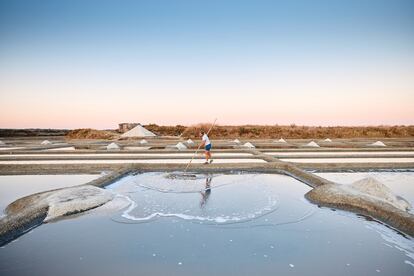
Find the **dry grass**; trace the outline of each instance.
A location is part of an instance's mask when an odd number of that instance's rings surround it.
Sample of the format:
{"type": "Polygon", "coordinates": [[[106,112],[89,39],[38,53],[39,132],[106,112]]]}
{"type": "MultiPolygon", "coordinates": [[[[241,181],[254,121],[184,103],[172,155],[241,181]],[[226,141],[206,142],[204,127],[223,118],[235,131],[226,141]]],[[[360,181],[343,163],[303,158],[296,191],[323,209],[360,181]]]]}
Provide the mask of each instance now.
{"type": "MultiPolygon", "coordinates": [[[[300,126],[293,125],[287,126],[283,126],[275,125],[271,126],[255,125],[244,125],[242,126],[215,126],[209,135],[213,138],[241,138],[274,139],[278,138],[305,139],[310,138],[314,139],[335,138],[391,138],[414,137],[414,126],[377,126],[355,127],[344,127],[340,126],[332,127],[322,127],[300,126]]],[[[188,127],[178,126],[163,127],[152,124],[148,126],[148,129],[153,130],[159,135],[178,135],[182,133],[182,137],[189,138],[194,138],[199,137],[199,133],[202,128],[206,132],[212,124],[202,123],[188,127]]]]}
{"type": "Polygon", "coordinates": [[[113,132],[104,130],[86,129],[77,129],[69,131],[66,135],[66,137],[72,139],[113,139],[118,137],[118,135],[113,132]]]}

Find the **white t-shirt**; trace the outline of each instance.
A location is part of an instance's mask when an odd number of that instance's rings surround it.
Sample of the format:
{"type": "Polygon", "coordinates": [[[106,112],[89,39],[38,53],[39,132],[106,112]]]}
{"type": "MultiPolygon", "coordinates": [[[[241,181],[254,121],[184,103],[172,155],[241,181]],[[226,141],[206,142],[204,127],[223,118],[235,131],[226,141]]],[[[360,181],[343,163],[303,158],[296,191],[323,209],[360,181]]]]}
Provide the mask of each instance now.
{"type": "Polygon", "coordinates": [[[205,146],[209,145],[211,143],[207,135],[208,134],[204,134],[202,137],[202,141],[206,142],[205,143],[205,146]]]}

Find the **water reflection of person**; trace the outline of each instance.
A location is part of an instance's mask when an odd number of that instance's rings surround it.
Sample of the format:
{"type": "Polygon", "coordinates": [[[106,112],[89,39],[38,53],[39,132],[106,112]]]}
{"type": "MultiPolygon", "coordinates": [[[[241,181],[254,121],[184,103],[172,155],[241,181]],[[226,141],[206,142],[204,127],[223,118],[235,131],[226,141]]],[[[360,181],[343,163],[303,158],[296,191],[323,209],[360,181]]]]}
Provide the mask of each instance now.
{"type": "Polygon", "coordinates": [[[211,184],[212,178],[211,176],[207,176],[206,180],[205,189],[201,192],[200,193],[202,197],[201,198],[200,204],[200,208],[203,208],[206,204],[211,193],[211,184]]]}

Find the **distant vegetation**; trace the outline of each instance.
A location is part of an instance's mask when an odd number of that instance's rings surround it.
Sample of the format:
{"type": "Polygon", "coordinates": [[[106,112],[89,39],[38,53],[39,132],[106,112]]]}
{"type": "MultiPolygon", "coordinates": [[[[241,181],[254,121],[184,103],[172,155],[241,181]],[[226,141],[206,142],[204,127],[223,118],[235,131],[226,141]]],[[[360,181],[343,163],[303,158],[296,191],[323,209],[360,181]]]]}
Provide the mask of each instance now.
{"type": "Polygon", "coordinates": [[[66,137],[72,139],[113,139],[117,137],[118,135],[114,132],[105,130],[85,129],[75,129],[67,133],[66,137]]]}
{"type": "Polygon", "coordinates": [[[187,127],[182,125],[170,126],[160,126],[156,124],[151,124],[143,126],[150,131],[158,135],[167,136],[179,136],[185,131],[187,127]]]}
{"type": "MultiPolygon", "coordinates": [[[[293,124],[288,126],[270,125],[259,125],[227,126],[221,125],[215,126],[210,134],[212,138],[234,139],[237,138],[252,138],[277,139],[281,138],[302,139],[349,138],[393,138],[414,137],[414,126],[377,126],[355,127],[344,127],[340,126],[332,127],[321,127],[299,126],[293,124]]],[[[65,136],[71,139],[113,139],[119,137],[119,133],[115,130],[76,129],[75,130],[49,129],[0,129],[0,137],[19,137],[42,136],[65,136]]],[[[144,125],[144,127],[160,136],[180,136],[184,138],[197,138],[201,129],[208,130],[211,124],[200,124],[189,126],[178,125],[174,126],[161,126],[154,124],[144,125]]]]}
{"type": "MultiPolygon", "coordinates": [[[[378,126],[356,127],[344,127],[340,126],[334,127],[323,127],[297,126],[293,124],[289,126],[283,126],[275,125],[271,126],[255,125],[231,126],[215,126],[210,135],[213,138],[282,138],[315,138],[367,138],[384,137],[389,138],[414,137],[414,126],[378,126]]],[[[191,138],[198,137],[198,134],[201,129],[208,130],[210,126],[209,124],[198,124],[196,125],[187,127],[184,131],[182,136],[191,138]]]]}

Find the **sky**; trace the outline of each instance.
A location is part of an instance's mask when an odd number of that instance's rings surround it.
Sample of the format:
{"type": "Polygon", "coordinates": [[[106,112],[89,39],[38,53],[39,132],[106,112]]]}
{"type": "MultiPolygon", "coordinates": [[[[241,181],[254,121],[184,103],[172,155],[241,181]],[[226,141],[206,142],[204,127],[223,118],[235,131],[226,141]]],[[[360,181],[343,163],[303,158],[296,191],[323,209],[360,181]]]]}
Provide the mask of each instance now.
{"type": "Polygon", "coordinates": [[[0,0],[0,128],[116,128],[119,122],[155,123],[162,125],[193,124],[218,120],[218,124],[315,125],[327,126],[340,125],[414,125],[414,1],[392,0],[338,0],[286,1],[244,0],[230,1],[138,0],[132,1],[78,0],[45,1],[41,0],[0,0]]]}

